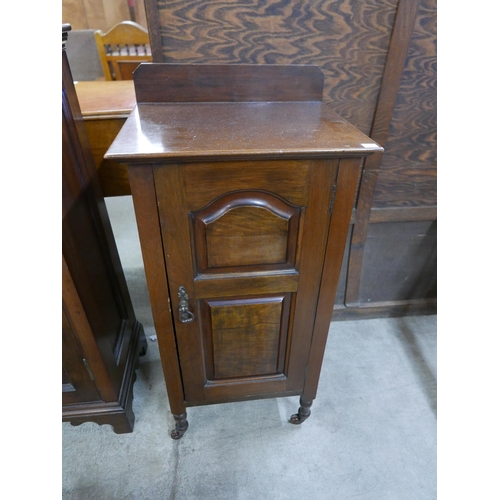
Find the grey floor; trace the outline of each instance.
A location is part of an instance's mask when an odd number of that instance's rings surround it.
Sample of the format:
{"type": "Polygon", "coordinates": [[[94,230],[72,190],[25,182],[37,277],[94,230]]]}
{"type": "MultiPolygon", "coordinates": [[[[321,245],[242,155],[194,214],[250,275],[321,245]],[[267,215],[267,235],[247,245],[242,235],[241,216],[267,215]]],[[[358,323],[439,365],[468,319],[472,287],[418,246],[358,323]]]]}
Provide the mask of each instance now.
{"type": "Polygon", "coordinates": [[[77,427],[63,422],[63,467],[62,474],[63,498],[70,500],[96,499],[235,500],[284,500],[302,498],[313,500],[344,500],[358,498],[369,500],[430,500],[436,498],[436,316],[332,322],[316,401],[310,419],[300,426],[293,426],[286,421],[297,410],[298,398],[285,398],[188,408],[189,430],[179,442],[168,437],[173,424],[162,374],[157,343],[149,339],[154,333],[132,204],[130,197],[107,198],[107,205],[136,313],[144,326],[149,345],[147,354],[141,358],[134,390],[135,429],[132,434],[116,435],[110,426],[87,423],[77,427]]]}

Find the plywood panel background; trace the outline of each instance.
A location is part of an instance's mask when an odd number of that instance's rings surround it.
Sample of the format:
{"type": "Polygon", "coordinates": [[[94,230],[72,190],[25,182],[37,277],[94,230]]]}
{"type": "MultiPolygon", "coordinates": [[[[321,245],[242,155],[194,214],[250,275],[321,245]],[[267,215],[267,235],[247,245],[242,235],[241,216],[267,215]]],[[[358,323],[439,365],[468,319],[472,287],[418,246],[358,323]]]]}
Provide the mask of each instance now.
{"type": "Polygon", "coordinates": [[[366,133],[370,131],[388,46],[397,0],[309,0],[305,1],[279,0],[228,0],[218,1],[186,0],[158,0],[157,4],[157,21],[161,42],[161,62],[193,63],[317,64],[325,74],[324,99],[332,104],[337,112],[366,133]]]}
{"type": "Polygon", "coordinates": [[[407,301],[416,298],[430,299],[436,297],[437,278],[436,273],[436,249],[437,225],[436,221],[424,221],[422,222],[403,222],[376,224],[370,224],[367,237],[363,270],[360,291],[360,302],[366,304],[393,301],[407,301]]]}
{"type": "Polygon", "coordinates": [[[436,38],[436,0],[421,0],[396,103],[389,130],[389,134],[381,164],[374,196],[374,207],[412,207],[435,206],[437,202],[437,189],[436,185],[437,167],[437,65],[436,38]]]}

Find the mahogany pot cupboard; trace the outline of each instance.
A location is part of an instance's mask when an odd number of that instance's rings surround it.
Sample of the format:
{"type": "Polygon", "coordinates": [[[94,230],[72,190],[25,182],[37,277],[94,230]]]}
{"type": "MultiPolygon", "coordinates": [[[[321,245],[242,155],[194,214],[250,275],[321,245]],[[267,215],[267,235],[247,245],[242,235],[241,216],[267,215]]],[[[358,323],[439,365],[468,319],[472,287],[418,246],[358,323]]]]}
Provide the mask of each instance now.
{"type": "Polygon", "coordinates": [[[171,437],[178,440],[188,428],[185,407],[269,397],[300,395],[300,409],[289,421],[298,425],[308,418],[317,387],[352,210],[363,158],[383,149],[322,102],[324,76],[317,66],[285,65],[189,65],[142,63],[133,75],[137,104],[104,158],[127,164],[154,320],[171,409],[176,423],[171,437]]]}
{"type": "Polygon", "coordinates": [[[125,280],[85,130],[65,50],[65,42],[70,26],[63,24],[62,80],[62,419],[76,425],[89,421],[112,425],[116,433],[124,433],[133,431],[132,390],[139,356],[147,347],[142,325],[136,319],[125,280]]]}

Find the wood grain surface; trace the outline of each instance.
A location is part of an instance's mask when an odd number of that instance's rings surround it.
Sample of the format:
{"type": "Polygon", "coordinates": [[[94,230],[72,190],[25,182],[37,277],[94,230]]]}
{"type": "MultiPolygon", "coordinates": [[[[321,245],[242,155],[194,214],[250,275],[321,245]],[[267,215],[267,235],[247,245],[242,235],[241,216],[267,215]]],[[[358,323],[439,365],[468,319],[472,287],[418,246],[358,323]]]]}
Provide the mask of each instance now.
{"type": "Polygon", "coordinates": [[[220,64],[209,65],[205,64],[172,64],[142,63],[135,72],[133,78],[138,103],[218,102],[321,101],[323,92],[324,76],[319,67],[312,65],[262,65],[240,64],[236,65],[220,64]]]}
{"type": "MultiPolygon", "coordinates": [[[[217,402],[224,398],[238,399],[273,393],[287,394],[298,390],[303,386],[305,367],[313,324],[316,299],[321,279],[322,255],[326,241],[330,199],[337,164],[335,160],[318,160],[314,167],[307,161],[312,171],[310,176],[307,209],[301,212],[297,250],[293,252],[297,257],[296,269],[285,273],[271,269],[256,276],[247,265],[234,266],[232,277],[208,276],[195,276],[193,257],[191,222],[188,206],[192,206],[192,199],[202,200],[198,194],[187,191],[188,164],[155,165],[155,182],[170,289],[177,291],[183,286],[188,295],[189,308],[194,315],[192,322],[184,322],[174,315],[185,396],[188,405],[217,402]],[[264,349],[267,353],[264,364],[260,364],[250,355],[243,379],[222,381],[216,377],[232,379],[236,372],[232,362],[232,348],[225,354],[222,341],[232,332],[231,342],[243,344],[243,351],[264,349]],[[249,323],[246,329],[235,331],[232,316],[238,312],[251,319],[260,318],[255,325],[249,323]],[[234,308],[235,301],[240,300],[234,293],[235,287],[243,294],[245,302],[234,308]],[[282,314],[278,312],[277,303],[282,303],[282,297],[292,293],[288,310],[288,299],[283,302],[282,314]],[[270,330],[261,319],[274,317],[270,330]],[[200,306],[198,292],[204,296],[201,302],[211,305],[208,309],[200,306]],[[285,317],[293,321],[290,331],[283,322],[285,317]],[[211,360],[214,360],[214,375],[211,374],[211,360]],[[285,332],[289,333],[290,342],[285,342],[285,332]],[[207,328],[206,324],[212,324],[213,335],[207,328]],[[247,339],[245,332],[255,338],[247,339]],[[264,312],[256,314],[255,308],[264,312]]],[[[246,162],[246,170],[240,170],[254,190],[260,182],[260,170],[252,168],[252,162],[246,162]]],[[[171,294],[173,311],[179,310],[180,302],[178,296],[171,294]]],[[[189,186],[195,191],[205,191],[205,185],[197,183],[189,186]]],[[[225,184],[225,194],[234,193],[234,186],[225,184]]],[[[286,175],[293,176],[294,171],[281,170],[286,175]]],[[[193,207],[194,211],[204,209],[203,205],[193,207]]],[[[218,178],[215,164],[213,179],[218,178]]],[[[255,203],[261,204],[257,197],[253,196],[255,203]]],[[[238,196],[249,197],[239,191],[238,196]]],[[[281,187],[278,179],[275,187],[281,187]]]]}
{"type": "Polygon", "coordinates": [[[209,162],[201,164],[186,164],[185,169],[185,183],[186,191],[190,193],[189,198],[186,202],[190,211],[195,211],[200,207],[205,207],[213,200],[223,195],[227,190],[227,185],[231,185],[236,192],[246,189],[251,181],[254,189],[264,191],[272,191],[292,204],[306,207],[308,201],[309,180],[311,163],[297,160],[285,160],[287,161],[234,162],[219,164],[209,162]],[[199,185],[203,186],[203,190],[195,189],[199,185]]]}
{"type": "Polygon", "coordinates": [[[312,101],[308,102],[290,102],[184,103],[138,104],[122,128],[104,158],[128,163],[143,162],[146,157],[156,163],[169,161],[210,161],[240,159],[279,159],[316,158],[366,156],[383,149],[321,102],[312,101]]]}
{"type": "Polygon", "coordinates": [[[62,252],[63,360],[63,398],[62,419],[76,425],[90,421],[102,424],[112,424],[116,433],[132,432],[134,419],[132,408],[133,384],[140,351],[146,344],[142,326],[136,319],[98,177],[86,133],[65,47],[69,25],[63,25],[62,66],[62,162],[61,166],[62,210],[62,252]],[[71,397],[66,396],[69,383],[73,388],[71,397]]]}
{"type": "Polygon", "coordinates": [[[133,82],[129,81],[82,81],[75,84],[76,92],[84,121],[88,139],[101,184],[104,197],[130,195],[130,188],[126,166],[109,160],[104,160],[103,157],[135,105],[136,101],[133,82]]]}
{"type": "Polygon", "coordinates": [[[374,207],[406,207],[435,206],[437,201],[436,171],[437,157],[437,70],[436,37],[436,0],[421,0],[396,103],[393,113],[384,153],[380,167],[374,198],[374,207]]]}
{"type": "Polygon", "coordinates": [[[254,191],[233,192],[216,200],[206,208],[192,215],[194,226],[194,242],[197,272],[231,272],[233,267],[246,266],[247,271],[251,267],[268,267],[274,269],[285,266],[293,269],[295,257],[300,209],[269,193],[254,191]]]}
{"type": "Polygon", "coordinates": [[[246,299],[228,299],[217,301],[207,301],[210,309],[211,320],[208,324],[212,330],[214,369],[213,379],[220,379],[245,376],[254,376],[278,373],[278,358],[280,343],[280,337],[286,337],[287,332],[282,329],[282,311],[284,295],[278,295],[273,297],[246,299]]]}
{"type": "Polygon", "coordinates": [[[129,80],[121,81],[83,81],[74,83],[82,115],[86,120],[93,119],[122,116],[126,119],[136,104],[136,100],[133,82],[129,80]]]}
{"type": "Polygon", "coordinates": [[[167,275],[163,266],[158,266],[157,262],[163,260],[163,252],[154,186],[153,170],[150,165],[142,165],[134,168],[130,173],[130,183],[139,233],[141,248],[154,321],[155,330],[157,335],[160,357],[167,362],[162,362],[162,367],[167,388],[171,413],[175,415],[182,415],[186,409],[179,365],[176,353],[177,347],[169,297],[169,288],[167,275]]]}
{"type": "Polygon", "coordinates": [[[314,64],[319,66],[325,75],[324,100],[335,104],[336,111],[364,132],[369,132],[376,103],[396,6],[398,0],[310,0],[306,2],[287,0],[225,0],[208,2],[200,0],[146,0],[151,29],[157,22],[160,38],[151,37],[154,62],[185,63],[314,64]],[[154,47],[159,41],[162,48],[154,47]]]}

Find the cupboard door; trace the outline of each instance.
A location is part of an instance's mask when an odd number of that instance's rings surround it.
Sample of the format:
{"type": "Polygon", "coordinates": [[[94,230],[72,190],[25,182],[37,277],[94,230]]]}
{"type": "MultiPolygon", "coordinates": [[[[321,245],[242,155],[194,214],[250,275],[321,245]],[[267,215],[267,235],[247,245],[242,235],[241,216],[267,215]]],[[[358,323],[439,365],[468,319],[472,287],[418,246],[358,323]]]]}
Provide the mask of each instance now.
{"type": "Polygon", "coordinates": [[[191,405],[282,394],[298,394],[302,389],[315,314],[327,236],[331,195],[338,164],[337,160],[297,161],[292,160],[164,165],[155,168],[155,183],[175,329],[186,402],[191,405]]]}

